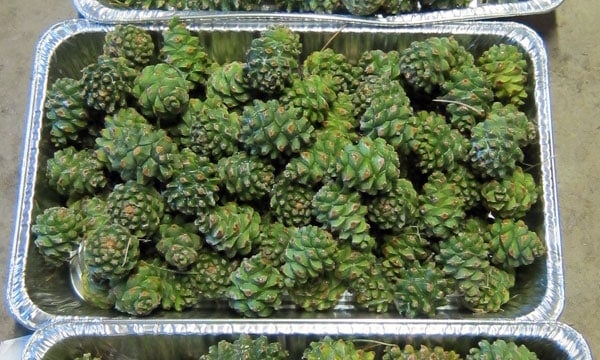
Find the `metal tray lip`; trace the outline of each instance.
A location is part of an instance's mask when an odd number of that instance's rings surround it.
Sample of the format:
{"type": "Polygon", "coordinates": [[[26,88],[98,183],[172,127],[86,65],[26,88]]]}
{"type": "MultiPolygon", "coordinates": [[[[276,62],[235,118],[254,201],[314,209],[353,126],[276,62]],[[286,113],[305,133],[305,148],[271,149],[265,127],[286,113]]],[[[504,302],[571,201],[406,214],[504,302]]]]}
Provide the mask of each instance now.
{"type": "Polygon", "coordinates": [[[198,21],[212,21],[216,18],[227,20],[242,20],[248,17],[258,17],[264,20],[275,19],[294,21],[319,21],[386,26],[407,26],[445,22],[471,20],[479,20],[541,14],[550,12],[558,7],[564,0],[527,0],[515,3],[503,4],[487,4],[459,9],[441,10],[424,13],[412,13],[389,16],[380,16],[364,17],[348,15],[337,15],[302,13],[268,12],[220,11],[159,10],[142,10],[113,8],[104,4],[99,0],[72,0],[73,5],[78,13],[84,18],[104,23],[141,22],[156,20],[165,20],[175,16],[185,19],[194,19],[198,21]]]}
{"type": "MultiPolygon", "coordinates": [[[[62,340],[72,337],[105,336],[144,336],[148,335],[187,336],[235,335],[239,334],[268,335],[365,336],[373,337],[382,336],[438,336],[509,337],[513,338],[521,336],[536,337],[557,342],[572,360],[593,360],[590,347],[583,335],[568,325],[555,321],[468,321],[458,320],[450,323],[437,320],[415,320],[403,323],[388,322],[376,323],[369,321],[341,321],[323,320],[315,321],[299,320],[291,322],[283,329],[271,326],[261,326],[241,320],[237,321],[184,320],[180,321],[155,321],[151,320],[129,321],[110,320],[104,321],[75,320],[52,322],[34,332],[24,348],[23,359],[42,359],[45,353],[62,340]]],[[[261,321],[270,325],[270,320],[261,321]]]]}
{"type": "MultiPolygon", "coordinates": [[[[24,277],[17,274],[25,268],[30,241],[29,230],[33,205],[37,160],[43,110],[42,102],[48,79],[47,67],[49,56],[64,40],[79,34],[110,31],[115,25],[97,23],[87,19],[73,19],[60,22],[52,26],[39,38],[33,60],[31,78],[31,86],[26,114],[24,135],[20,160],[22,165],[20,172],[16,199],[7,284],[6,300],[9,312],[20,323],[33,331],[51,321],[86,319],[93,318],[86,316],[70,316],[49,314],[35,304],[27,293],[24,277]]],[[[527,46],[538,50],[533,68],[540,80],[535,83],[534,92],[538,115],[542,166],[542,184],[544,195],[544,213],[545,237],[547,246],[546,267],[555,271],[548,271],[548,286],[541,302],[530,312],[512,319],[517,321],[534,320],[557,320],[564,307],[564,273],[562,260],[561,237],[556,179],[552,134],[551,105],[549,86],[548,63],[544,42],[535,31],[519,23],[498,21],[494,22],[460,22],[449,24],[431,24],[399,28],[381,28],[357,25],[345,27],[341,31],[353,31],[360,30],[367,32],[435,34],[498,35],[509,37],[527,46]]],[[[193,30],[211,30],[255,31],[270,25],[259,21],[258,23],[224,23],[216,24],[192,23],[188,26],[193,30]]],[[[297,31],[318,31],[339,29],[336,25],[317,23],[294,23],[289,26],[297,31]]],[[[162,29],[169,25],[165,22],[139,25],[150,30],[162,29]]],[[[411,318],[384,319],[393,323],[412,322],[411,318]]],[[[283,325],[294,319],[271,320],[283,325]]],[[[381,322],[377,317],[370,321],[381,322]]],[[[454,318],[442,321],[455,321],[454,318]]],[[[508,318],[497,316],[500,320],[508,318]]]]}

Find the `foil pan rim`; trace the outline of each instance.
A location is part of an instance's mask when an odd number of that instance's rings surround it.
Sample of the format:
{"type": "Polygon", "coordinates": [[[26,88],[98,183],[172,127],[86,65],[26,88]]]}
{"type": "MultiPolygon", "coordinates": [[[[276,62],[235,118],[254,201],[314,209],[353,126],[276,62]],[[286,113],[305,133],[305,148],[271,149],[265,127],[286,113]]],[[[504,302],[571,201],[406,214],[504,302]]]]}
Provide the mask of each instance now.
{"type": "Polygon", "coordinates": [[[226,335],[248,334],[255,335],[268,335],[367,336],[384,336],[388,335],[399,336],[476,336],[481,338],[500,337],[537,337],[554,341],[571,359],[584,360],[593,359],[590,348],[584,336],[571,327],[563,323],[554,321],[455,321],[450,323],[434,320],[414,320],[403,324],[393,323],[376,323],[364,321],[295,321],[284,329],[272,326],[271,321],[265,320],[260,325],[243,321],[207,321],[203,320],[171,321],[121,321],[117,320],[99,321],[78,320],[67,322],[52,322],[33,333],[26,345],[22,359],[43,359],[44,355],[57,343],[67,338],[97,336],[107,337],[114,336],[132,336],[156,335],[183,336],[226,335]]]}
{"type": "Polygon", "coordinates": [[[142,10],[113,8],[103,4],[101,0],[72,0],[74,6],[78,13],[85,18],[104,23],[141,22],[152,20],[165,20],[175,16],[185,19],[193,19],[201,21],[212,21],[216,18],[222,20],[237,20],[249,18],[259,18],[263,20],[308,21],[318,21],[386,26],[402,26],[466,20],[479,20],[495,18],[541,14],[549,12],[558,7],[565,0],[529,0],[505,4],[479,4],[480,0],[473,0],[470,6],[459,9],[440,10],[423,13],[411,13],[388,16],[381,16],[363,17],[348,15],[335,15],[304,13],[227,11],[229,12],[213,11],[166,10],[142,10]]]}
{"type": "MultiPolygon", "coordinates": [[[[536,79],[534,93],[540,139],[542,184],[544,200],[544,229],[547,248],[546,264],[548,285],[540,303],[527,313],[511,319],[522,321],[527,320],[557,320],[564,307],[564,273],[562,259],[561,238],[552,134],[551,103],[549,85],[548,62],[544,42],[535,31],[524,25],[512,22],[499,21],[495,22],[458,22],[450,24],[430,24],[398,28],[380,28],[353,24],[340,29],[338,24],[313,22],[288,24],[295,31],[354,31],[405,34],[412,33],[440,34],[447,33],[469,35],[497,35],[509,38],[529,50],[536,49],[532,66],[536,79]]],[[[73,19],[59,22],[48,29],[38,40],[33,58],[30,89],[20,161],[22,165],[20,170],[14,215],[14,221],[8,272],[6,299],[8,310],[19,323],[32,330],[54,320],[73,320],[87,317],[49,314],[35,304],[28,294],[23,274],[27,261],[27,254],[31,239],[29,233],[31,222],[37,161],[43,111],[43,99],[48,80],[47,66],[53,51],[66,39],[77,34],[110,31],[115,25],[97,23],[87,19],[73,19]]],[[[270,25],[255,18],[256,22],[240,23],[189,23],[189,29],[215,31],[219,30],[256,31],[266,28],[270,25]]],[[[159,30],[168,27],[167,21],[140,25],[150,30],[159,30]]],[[[389,319],[395,323],[411,322],[410,318],[389,319]]]]}

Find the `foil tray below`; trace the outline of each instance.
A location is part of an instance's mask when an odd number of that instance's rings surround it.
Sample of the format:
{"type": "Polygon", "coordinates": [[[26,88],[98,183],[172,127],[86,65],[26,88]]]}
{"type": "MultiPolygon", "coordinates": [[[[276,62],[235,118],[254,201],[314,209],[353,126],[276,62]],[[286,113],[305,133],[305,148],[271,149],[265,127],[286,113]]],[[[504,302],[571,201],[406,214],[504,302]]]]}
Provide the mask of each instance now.
{"type": "MultiPolygon", "coordinates": [[[[452,35],[476,54],[500,42],[511,43],[521,47],[528,57],[531,94],[522,110],[538,125],[539,143],[532,147],[525,160],[529,164],[536,164],[534,173],[542,192],[540,199],[528,215],[529,228],[537,232],[546,244],[546,255],[518,271],[516,285],[511,292],[512,299],[499,313],[476,314],[452,306],[440,310],[437,318],[455,320],[509,319],[514,320],[556,320],[561,313],[564,302],[564,282],[555,169],[547,56],[543,42],[534,31],[522,25],[508,22],[472,22],[397,28],[378,28],[366,26],[347,26],[342,28],[326,23],[309,22],[289,25],[301,34],[305,55],[321,48],[335,33],[335,38],[329,46],[353,60],[366,49],[399,50],[405,48],[413,41],[433,36],[452,35]]],[[[62,21],[51,28],[40,38],[34,55],[30,94],[26,118],[21,159],[21,170],[15,210],[15,221],[9,260],[7,300],[9,312],[24,326],[34,330],[51,321],[86,319],[103,319],[126,318],[124,314],[111,310],[98,309],[80,300],[70,283],[70,275],[68,266],[55,268],[46,264],[36,248],[30,228],[35,217],[43,209],[57,204],[57,196],[45,185],[43,169],[48,158],[52,156],[52,147],[44,128],[44,104],[47,88],[59,77],[79,78],[81,69],[93,62],[102,51],[104,36],[115,25],[100,24],[84,19],[62,21]]],[[[253,24],[228,23],[212,26],[203,23],[189,24],[190,30],[197,31],[213,57],[219,61],[242,59],[252,38],[260,31],[267,28],[269,24],[257,22],[253,24]]],[[[270,320],[269,328],[284,330],[300,319],[347,321],[352,320],[369,321],[374,323],[411,321],[393,313],[377,314],[355,309],[351,300],[342,299],[340,306],[328,312],[310,313],[289,309],[277,311],[270,320]]],[[[240,318],[225,304],[208,303],[204,306],[182,312],[162,311],[149,315],[153,320],[210,319],[219,320],[240,318]]],[[[158,23],[141,25],[158,36],[168,23],[158,23]]]]}
{"type": "Polygon", "coordinates": [[[301,359],[303,350],[312,342],[327,336],[337,339],[354,340],[357,347],[371,346],[379,355],[384,347],[376,343],[396,344],[402,347],[407,344],[417,347],[423,344],[429,346],[441,346],[447,350],[452,350],[464,356],[483,339],[513,341],[519,345],[524,345],[531,351],[535,352],[540,360],[592,360],[590,348],[581,334],[564,324],[555,322],[467,322],[448,324],[432,321],[416,321],[403,324],[373,323],[294,322],[284,329],[272,327],[267,320],[259,323],[229,322],[154,322],[125,323],[117,321],[53,323],[35,332],[29,341],[23,354],[23,360],[53,360],[71,359],[86,353],[106,359],[142,359],[146,360],[163,359],[197,359],[221,340],[233,341],[243,334],[254,336],[265,335],[272,341],[278,341],[289,353],[289,359],[301,359]]]}
{"type": "Polygon", "coordinates": [[[472,0],[468,7],[456,9],[440,10],[384,16],[376,16],[364,17],[348,15],[276,12],[267,10],[259,12],[229,11],[201,11],[179,10],[150,10],[119,8],[110,5],[107,0],[73,0],[74,7],[83,18],[105,23],[142,22],[157,20],[165,20],[175,16],[185,19],[191,19],[204,22],[219,22],[225,20],[232,20],[243,21],[254,18],[259,18],[264,21],[278,19],[282,21],[314,21],[385,26],[392,26],[415,25],[432,23],[499,18],[540,14],[550,12],[561,4],[565,0],[523,0],[511,3],[504,3],[500,0],[472,0]]]}

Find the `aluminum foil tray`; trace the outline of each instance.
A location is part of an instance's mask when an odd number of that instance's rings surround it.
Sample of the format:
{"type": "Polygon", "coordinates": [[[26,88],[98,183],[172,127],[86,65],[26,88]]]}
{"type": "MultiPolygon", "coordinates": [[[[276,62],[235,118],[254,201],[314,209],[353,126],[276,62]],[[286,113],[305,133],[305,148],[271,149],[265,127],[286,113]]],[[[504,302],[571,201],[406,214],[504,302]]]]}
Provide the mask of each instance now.
{"type": "Polygon", "coordinates": [[[331,15],[304,13],[290,13],[269,11],[268,5],[264,12],[255,12],[232,11],[228,12],[214,11],[154,10],[139,10],[118,8],[110,5],[107,0],[73,0],[74,5],[79,14],[85,18],[104,23],[137,22],[166,19],[176,16],[187,19],[194,19],[204,22],[218,22],[229,19],[243,21],[250,18],[258,18],[264,20],[274,19],[278,18],[282,21],[321,21],[343,23],[365,24],[383,26],[390,26],[413,25],[442,22],[486,19],[539,14],[550,12],[561,4],[565,0],[523,0],[512,3],[505,3],[501,0],[472,0],[467,8],[402,14],[390,16],[381,16],[363,17],[347,15],[331,15]]]}
{"type": "Polygon", "coordinates": [[[485,339],[489,341],[501,339],[522,344],[537,354],[540,360],[592,360],[590,348],[581,334],[564,324],[555,322],[468,322],[448,324],[426,321],[416,321],[403,324],[371,323],[294,322],[277,332],[268,322],[253,323],[233,322],[153,322],[125,323],[117,321],[101,322],[82,322],[54,323],[35,332],[28,342],[23,355],[23,360],[36,360],[71,359],[86,352],[106,359],[197,359],[208,351],[209,346],[216,344],[221,340],[234,341],[241,334],[266,335],[270,341],[278,341],[289,353],[289,359],[301,359],[303,350],[312,342],[327,336],[337,339],[362,339],[355,342],[356,346],[374,345],[373,351],[381,351],[385,346],[378,346],[374,342],[419,346],[423,344],[430,346],[441,346],[465,356],[470,348],[477,347],[478,341],[485,339]]]}
{"type": "MultiPolygon", "coordinates": [[[[311,22],[290,25],[292,29],[301,33],[305,53],[320,49],[333,35],[337,34],[330,46],[352,59],[367,49],[402,49],[415,40],[435,36],[452,35],[476,52],[499,42],[509,42],[521,47],[529,57],[531,94],[523,110],[538,123],[539,142],[526,157],[527,164],[535,164],[534,175],[539,181],[543,197],[529,213],[528,224],[545,242],[548,253],[517,273],[516,285],[511,292],[512,300],[497,314],[476,314],[462,310],[455,304],[439,310],[438,318],[479,320],[493,318],[524,320],[556,320],[564,304],[564,284],[553,144],[547,56],[542,40],[529,28],[515,23],[501,22],[478,22],[428,25],[420,27],[382,28],[355,26],[340,27],[311,22]]],[[[83,67],[94,61],[101,52],[105,33],[113,29],[113,25],[101,24],[82,19],[62,22],[49,29],[40,39],[35,53],[23,143],[19,184],[15,212],[15,221],[9,263],[7,301],[9,309],[16,319],[28,328],[35,329],[52,320],[88,318],[123,318],[123,314],[114,311],[97,309],[79,299],[70,283],[70,271],[67,267],[55,268],[45,264],[34,243],[30,230],[33,220],[40,210],[56,204],[56,199],[45,185],[43,167],[52,153],[50,142],[43,130],[45,91],[57,78],[67,76],[78,78],[83,67]]],[[[202,24],[188,25],[210,45],[205,48],[218,60],[243,59],[246,48],[230,44],[248,44],[258,31],[266,28],[269,24],[223,24],[219,27],[202,24]]],[[[277,311],[270,320],[274,329],[287,329],[294,320],[311,318],[316,319],[391,321],[408,321],[391,312],[379,315],[355,309],[351,298],[343,298],[334,310],[313,314],[295,311],[293,307],[277,311]]],[[[225,304],[210,304],[182,312],[158,312],[150,315],[152,319],[231,319],[240,318],[225,304]]],[[[166,28],[166,24],[145,25],[147,30],[156,31],[166,28]]]]}

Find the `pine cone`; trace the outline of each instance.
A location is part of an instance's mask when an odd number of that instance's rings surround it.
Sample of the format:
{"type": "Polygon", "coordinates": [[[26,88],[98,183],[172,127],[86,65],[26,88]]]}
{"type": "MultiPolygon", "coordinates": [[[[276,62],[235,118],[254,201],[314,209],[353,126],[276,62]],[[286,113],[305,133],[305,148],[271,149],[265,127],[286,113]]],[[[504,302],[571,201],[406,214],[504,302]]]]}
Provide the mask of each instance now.
{"type": "Polygon", "coordinates": [[[222,252],[229,258],[239,255],[245,255],[249,254],[260,233],[260,215],[251,207],[230,202],[222,206],[218,206],[196,219],[195,223],[198,227],[200,232],[205,236],[205,241],[217,250],[222,252]]]}
{"type": "Polygon", "coordinates": [[[155,188],[147,186],[141,185],[133,181],[127,181],[129,182],[117,184],[107,197],[107,204],[112,222],[122,225],[130,231],[132,235],[142,238],[150,238],[159,227],[164,213],[164,202],[162,197],[155,188]]]}
{"type": "Polygon", "coordinates": [[[86,108],[85,95],[83,84],[84,82],[64,77],[56,80],[48,90],[44,102],[45,116],[48,121],[50,129],[50,141],[57,146],[64,146],[70,142],[76,141],[80,139],[81,135],[88,125],[89,114],[86,108]]]}
{"type": "Polygon", "coordinates": [[[231,275],[231,283],[227,295],[230,307],[247,317],[266,317],[272,314],[273,310],[277,310],[281,307],[282,299],[281,297],[283,284],[283,277],[277,268],[272,267],[268,261],[259,254],[243,260],[238,268],[231,275]]]}
{"type": "Polygon", "coordinates": [[[78,249],[83,230],[81,214],[69,208],[63,207],[51,207],[46,209],[40,214],[35,217],[35,221],[32,227],[32,231],[35,236],[34,243],[45,260],[50,264],[55,266],[59,266],[69,261],[73,253],[78,249]]]}
{"type": "Polygon", "coordinates": [[[154,42],[149,32],[138,26],[131,24],[117,24],[113,29],[105,34],[103,46],[103,53],[108,56],[115,57],[122,57],[130,61],[133,67],[140,68],[149,64],[155,56],[155,47],[154,42]]]}

